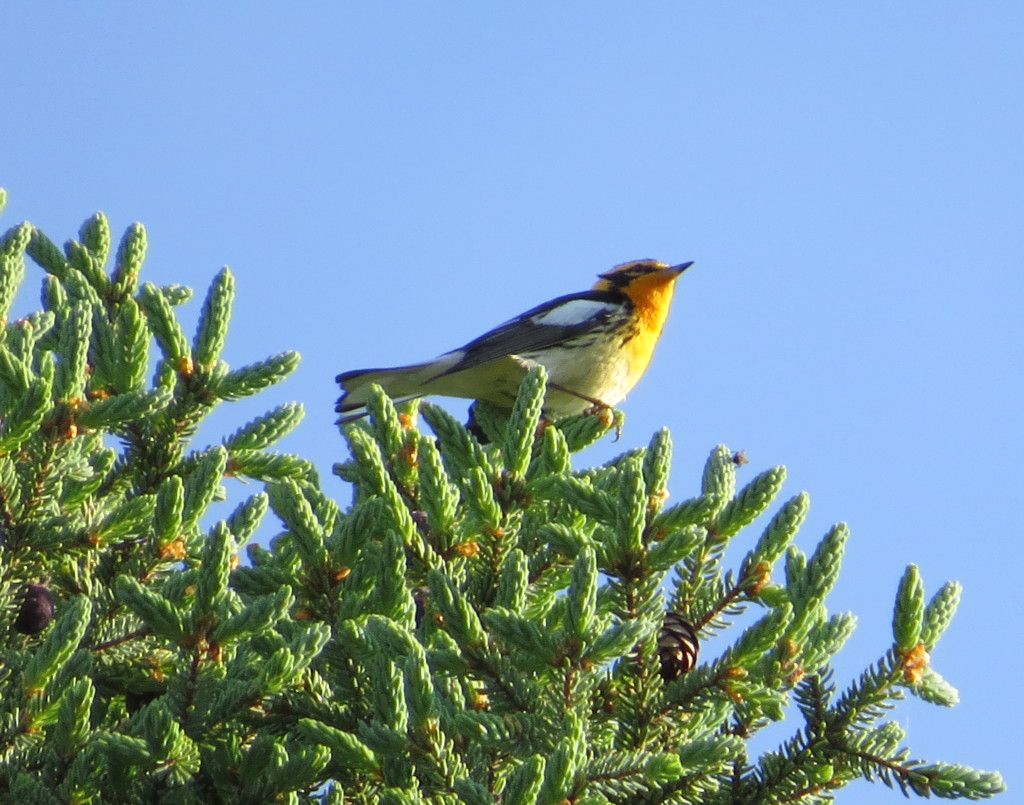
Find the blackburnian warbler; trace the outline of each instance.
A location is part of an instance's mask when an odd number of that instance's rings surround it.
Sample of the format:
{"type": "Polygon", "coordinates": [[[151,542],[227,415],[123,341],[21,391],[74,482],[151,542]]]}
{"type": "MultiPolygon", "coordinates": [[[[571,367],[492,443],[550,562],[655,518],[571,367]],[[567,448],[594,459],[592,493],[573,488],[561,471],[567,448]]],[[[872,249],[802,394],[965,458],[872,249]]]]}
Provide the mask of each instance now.
{"type": "Polygon", "coordinates": [[[429,394],[487,401],[510,408],[526,371],[540,363],[548,372],[548,387],[544,411],[550,419],[581,413],[592,407],[608,408],[620,402],[645,372],[666,320],[676,279],[692,262],[672,266],[653,260],[639,260],[622,264],[603,274],[591,290],[559,297],[533,308],[464,345],[429,362],[393,368],[357,370],[339,374],[336,379],[344,391],[336,406],[340,424],[365,416],[369,385],[378,383],[390,397],[404,401],[429,394]]]}

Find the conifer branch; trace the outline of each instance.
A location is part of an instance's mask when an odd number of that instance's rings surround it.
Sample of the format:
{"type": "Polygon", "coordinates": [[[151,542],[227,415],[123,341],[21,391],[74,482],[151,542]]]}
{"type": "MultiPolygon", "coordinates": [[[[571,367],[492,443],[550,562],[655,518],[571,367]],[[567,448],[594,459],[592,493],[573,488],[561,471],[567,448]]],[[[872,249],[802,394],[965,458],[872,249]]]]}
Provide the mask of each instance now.
{"type": "Polygon", "coordinates": [[[929,599],[918,568],[910,566],[897,586],[890,648],[854,681],[839,691],[829,664],[853,629],[852,614],[830,614],[825,603],[838,575],[849,529],[838,524],[806,555],[795,543],[810,506],[805,492],[783,501],[758,537],[747,537],[752,522],[776,504],[786,469],[773,467],[741,484],[743,456],[718,445],[706,461],[699,488],[667,507],[673,442],[667,429],[598,467],[574,468],[578,451],[622,426],[622,415],[607,411],[544,423],[545,371],[530,369],[510,410],[477,403],[472,429],[432,403],[395,405],[379,388],[370,393],[367,418],[342,430],[351,457],[334,468],[355,492],[348,507],[329,499],[310,461],[270,450],[303,418],[300,404],[279,405],[206,444],[195,443],[200,424],[215,407],[261,391],[294,370],[299,356],[287,351],[233,370],[223,360],[236,283],[227,268],[216,275],[202,300],[196,332],[187,334],[177,310],[193,296],[188,287],[144,281],[147,231],[132,224],[115,247],[108,219],[97,212],[62,249],[36,228],[22,223],[0,237],[0,313],[10,317],[29,257],[43,269],[42,310],[0,325],[0,609],[7,621],[0,674],[0,800],[16,802],[157,802],[430,803],[746,805],[822,802],[855,778],[877,779],[913,795],[987,799],[1006,787],[997,773],[911,760],[898,723],[882,720],[906,692],[948,707],[957,692],[931,665],[930,653],[956,613],[960,586],[949,582],[929,599]],[[804,723],[774,750],[750,758],[747,744],[764,726],[790,716],[804,723]],[[268,510],[279,527],[269,542],[258,531],[268,510]],[[731,544],[749,546],[732,568],[731,544]]]}

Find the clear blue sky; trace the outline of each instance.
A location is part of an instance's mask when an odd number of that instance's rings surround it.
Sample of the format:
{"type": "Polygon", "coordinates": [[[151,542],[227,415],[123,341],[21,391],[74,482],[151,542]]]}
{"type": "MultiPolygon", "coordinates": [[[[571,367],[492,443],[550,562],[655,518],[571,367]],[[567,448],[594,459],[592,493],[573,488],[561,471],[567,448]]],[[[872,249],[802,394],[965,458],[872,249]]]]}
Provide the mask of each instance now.
{"type": "MultiPolygon", "coordinates": [[[[202,294],[221,264],[230,264],[240,287],[226,357],[235,367],[290,348],[304,355],[296,377],[250,406],[224,407],[210,440],[284,399],[304,402],[308,419],[285,447],[317,461],[328,489],[345,502],[349,492],[329,471],[345,449],[331,422],[337,371],[429,358],[552,296],[581,290],[616,262],[642,257],[697,263],[680,281],[675,307],[651,370],[623,405],[628,421],[620,444],[604,443],[580,459],[595,464],[669,426],[676,442],[672,491],[677,501],[694,493],[705,456],[719,441],[748,453],[747,478],[775,463],[789,466],[786,495],[810,491],[813,512],[798,542],[809,551],[833,521],[848,520],[854,534],[832,608],[857,612],[861,623],[839,666],[843,683],[888,645],[892,597],[905,564],[919,564],[930,594],[951,577],[966,585],[961,613],[934,657],[935,667],[962,691],[962,705],[949,711],[911,702],[898,710],[915,755],[1002,770],[1012,789],[1000,801],[1019,801],[1019,750],[1011,738],[1024,714],[1016,683],[1022,663],[1020,482],[1024,173],[1024,6],[1018,2],[871,2],[854,3],[542,3],[445,5],[410,3],[15,4],[4,11],[0,180],[10,199],[3,226],[28,218],[62,242],[96,209],[105,210],[117,232],[139,219],[151,235],[147,279],[190,284],[202,294]]],[[[899,801],[897,792],[856,786],[840,802],[899,801]]]]}

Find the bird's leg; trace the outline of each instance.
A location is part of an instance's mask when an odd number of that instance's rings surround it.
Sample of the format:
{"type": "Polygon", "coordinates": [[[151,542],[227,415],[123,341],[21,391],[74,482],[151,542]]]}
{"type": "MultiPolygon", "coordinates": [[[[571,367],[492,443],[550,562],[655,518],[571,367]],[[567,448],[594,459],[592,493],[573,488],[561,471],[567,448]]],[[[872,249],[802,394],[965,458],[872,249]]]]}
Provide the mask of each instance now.
{"type": "Polygon", "coordinates": [[[549,382],[548,387],[579,398],[591,403],[591,407],[581,413],[586,416],[607,414],[613,419],[607,424],[615,426],[615,441],[618,441],[621,435],[624,418],[621,412],[610,405],[598,399],[554,383],[549,382]]]}
{"type": "Polygon", "coordinates": [[[565,393],[591,403],[591,408],[582,413],[591,414],[603,410],[612,410],[611,406],[596,398],[573,390],[556,383],[549,381],[547,384],[549,388],[565,393]]]}
{"type": "MultiPolygon", "coordinates": [[[[599,399],[567,387],[552,381],[548,379],[546,387],[578,398],[590,403],[591,407],[583,411],[582,415],[595,415],[611,411],[612,420],[611,424],[615,424],[616,430],[615,440],[617,441],[621,435],[623,418],[619,412],[610,405],[599,399]]],[[[517,355],[509,355],[521,367],[527,371],[537,365],[537,362],[517,355]]]]}

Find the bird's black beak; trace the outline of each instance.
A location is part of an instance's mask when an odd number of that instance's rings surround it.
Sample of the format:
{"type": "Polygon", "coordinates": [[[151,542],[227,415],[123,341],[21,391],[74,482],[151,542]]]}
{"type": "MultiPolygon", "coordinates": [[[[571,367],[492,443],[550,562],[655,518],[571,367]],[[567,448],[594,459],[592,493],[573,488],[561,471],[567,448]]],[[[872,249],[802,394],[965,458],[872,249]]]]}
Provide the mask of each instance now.
{"type": "Polygon", "coordinates": [[[681,274],[681,273],[694,264],[694,261],[689,261],[672,267],[669,269],[677,275],[681,274]]]}

